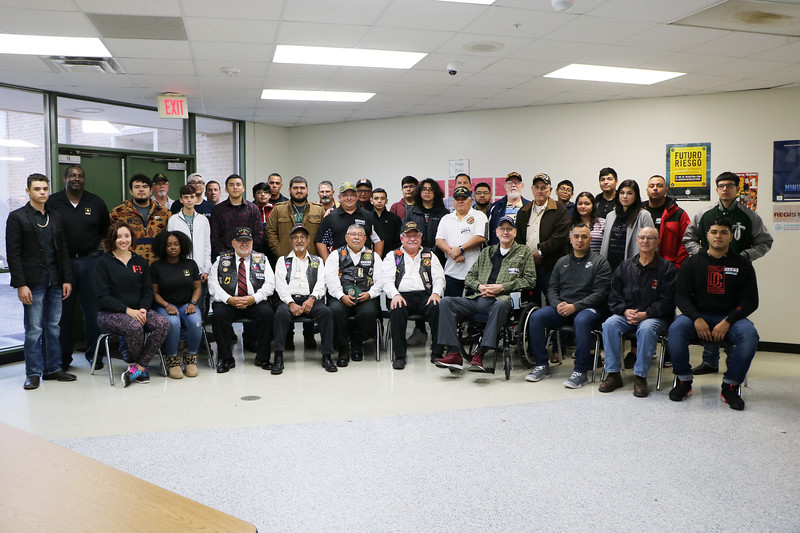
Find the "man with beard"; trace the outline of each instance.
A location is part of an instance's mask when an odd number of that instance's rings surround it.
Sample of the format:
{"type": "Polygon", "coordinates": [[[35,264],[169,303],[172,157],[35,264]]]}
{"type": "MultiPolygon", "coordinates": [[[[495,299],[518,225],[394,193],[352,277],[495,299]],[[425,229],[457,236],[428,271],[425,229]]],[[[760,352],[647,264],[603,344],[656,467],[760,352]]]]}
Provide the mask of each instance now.
{"type": "Polygon", "coordinates": [[[325,216],[317,231],[314,241],[319,256],[326,262],[331,251],[346,245],[346,234],[350,226],[354,224],[360,225],[365,231],[368,239],[372,244],[375,253],[379,256],[383,255],[384,244],[373,227],[371,214],[359,207],[354,184],[350,182],[346,182],[341,185],[339,196],[340,206],[335,209],[325,216]]]}
{"type": "Polygon", "coordinates": [[[496,230],[501,219],[506,216],[511,217],[512,220],[516,220],[516,216],[519,210],[531,201],[522,196],[523,185],[522,176],[516,172],[512,172],[507,175],[505,183],[506,195],[492,204],[487,215],[489,222],[489,235],[490,239],[489,244],[493,245],[499,242],[496,230]]]}
{"type": "MultiPolygon", "coordinates": [[[[324,207],[307,201],[308,191],[307,180],[301,176],[296,176],[290,181],[289,188],[291,200],[280,203],[274,207],[267,221],[265,232],[266,239],[272,256],[279,258],[288,255],[293,249],[293,242],[290,234],[296,226],[302,226],[308,234],[310,240],[314,238],[325,214],[324,207]]],[[[314,338],[314,325],[310,323],[304,323],[304,330],[305,348],[316,348],[316,342],[314,338]]],[[[294,348],[293,335],[293,328],[289,328],[286,350],[294,348]]]]}
{"type": "Polygon", "coordinates": [[[491,187],[489,184],[481,182],[474,186],[474,199],[472,207],[488,216],[488,212],[492,202],[492,194],[491,187]]]}
{"type": "Polygon", "coordinates": [[[150,198],[152,182],[145,174],[137,174],[130,179],[129,183],[131,199],[115,207],[110,213],[110,222],[124,221],[130,225],[133,230],[136,245],[132,251],[144,258],[151,264],[156,259],[152,252],[152,242],[155,236],[166,229],[171,214],[169,210],[150,198]]]}
{"type": "MultiPolygon", "coordinates": [[[[60,213],[66,235],[72,281],[72,292],[63,302],[60,326],[60,337],[62,369],[66,370],[71,365],[74,346],[73,325],[76,300],[80,301],[86,345],[85,357],[91,363],[99,333],[96,320],[98,309],[98,303],[95,293],[93,276],[95,265],[100,254],[99,249],[100,242],[105,236],[110,224],[109,213],[105,203],[100,197],[85,190],[85,170],[79,166],[68,166],[64,174],[65,189],[52,195],[46,203],[47,209],[60,213]]],[[[97,360],[97,370],[103,367],[102,360],[97,360]]]]}
{"type": "Polygon", "coordinates": [[[152,190],[153,194],[151,199],[159,204],[170,211],[174,201],[168,196],[170,186],[168,178],[162,173],[158,173],[153,176],[152,183],[152,190]]]}
{"type": "Polygon", "coordinates": [[[331,181],[325,180],[319,183],[318,189],[319,203],[326,211],[338,207],[338,202],[336,202],[333,196],[333,185],[331,181]]]}

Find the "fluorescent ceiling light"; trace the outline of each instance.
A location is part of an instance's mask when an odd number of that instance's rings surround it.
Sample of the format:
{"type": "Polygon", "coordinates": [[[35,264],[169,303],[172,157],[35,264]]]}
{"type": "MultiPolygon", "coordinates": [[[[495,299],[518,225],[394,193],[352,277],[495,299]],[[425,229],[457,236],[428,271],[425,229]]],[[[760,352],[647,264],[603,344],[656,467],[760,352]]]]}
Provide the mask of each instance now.
{"type": "Polygon", "coordinates": [[[111,57],[112,55],[98,38],[41,36],[30,35],[0,34],[0,53],[48,56],[52,55],[59,56],[111,57]]]}
{"type": "Polygon", "coordinates": [[[82,120],[82,131],[85,133],[120,133],[120,130],[107,121],[82,120]]]}
{"type": "Polygon", "coordinates": [[[607,82],[649,85],[684,75],[686,73],[628,68],[578,64],[572,64],[543,76],[547,78],[552,78],[607,82]]]}
{"type": "Polygon", "coordinates": [[[0,139],[0,146],[18,148],[24,148],[37,147],[37,145],[23,140],[11,139],[0,139]]]}
{"type": "Polygon", "coordinates": [[[364,102],[373,97],[376,93],[350,92],[321,91],[264,89],[262,93],[261,99],[270,100],[288,100],[311,101],[346,102],[364,102]]]}
{"type": "Polygon", "coordinates": [[[441,1],[450,2],[465,3],[474,4],[489,5],[493,4],[496,0],[438,0],[441,1]]]}
{"type": "Polygon", "coordinates": [[[277,45],[273,59],[273,63],[285,63],[323,65],[367,67],[380,68],[409,69],[425,57],[427,53],[342,48],[305,46],[283,45],[277,45]]]}
{"type": "Polygon", "coordinates": [[[1,156],[0,156],[0,161],[23,161],[26,159],[23,157],[1,156]]]}

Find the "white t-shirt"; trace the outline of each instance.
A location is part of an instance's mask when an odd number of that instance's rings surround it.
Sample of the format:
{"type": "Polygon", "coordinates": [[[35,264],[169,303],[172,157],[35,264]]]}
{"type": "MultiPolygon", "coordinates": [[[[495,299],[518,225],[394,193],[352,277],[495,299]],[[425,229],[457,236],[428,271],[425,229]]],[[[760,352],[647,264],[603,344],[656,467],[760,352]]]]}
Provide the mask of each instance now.
{"type": "MultiPolygon", "coordinates": [[[[485,214],[471,207],[465,217],[459,221],[456,213],[450,213],[442,218],[437,229],[436,239],[442,239],[452,247],[457,247],[467,242],[476,236],[482,236],[488,240],[488,220],[485,214]]],[[[460,263],[453,260],[447,255],[444,271],[445,275],[455,279],[463,280],[471,267],[475,262],[480,254],[480,247],[464,251],[465,261],[460,263]]]]}

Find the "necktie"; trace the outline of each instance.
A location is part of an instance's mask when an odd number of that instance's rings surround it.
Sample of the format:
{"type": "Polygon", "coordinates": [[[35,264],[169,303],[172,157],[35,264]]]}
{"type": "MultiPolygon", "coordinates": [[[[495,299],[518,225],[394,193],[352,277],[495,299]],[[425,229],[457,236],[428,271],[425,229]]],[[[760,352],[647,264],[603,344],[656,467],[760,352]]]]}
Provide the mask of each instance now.
{"type": "Polygon", "coordinates": [[[240,261],[238,269],[238,283],[237,281],[238,296],[247,296],[247,282],[245,264],[245,258],[240,258],[240,261]]]}

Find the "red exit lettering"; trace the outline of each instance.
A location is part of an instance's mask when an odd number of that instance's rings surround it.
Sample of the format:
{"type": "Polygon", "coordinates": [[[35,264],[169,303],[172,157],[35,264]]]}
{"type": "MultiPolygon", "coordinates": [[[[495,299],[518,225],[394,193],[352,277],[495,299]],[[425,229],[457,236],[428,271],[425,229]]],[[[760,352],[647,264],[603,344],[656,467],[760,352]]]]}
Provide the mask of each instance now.
{"type": "Polygon", "coordinates": [[[165,99],[165,110],[167,115],[183,115],[183,100],[179,99],[165,99]]]}

